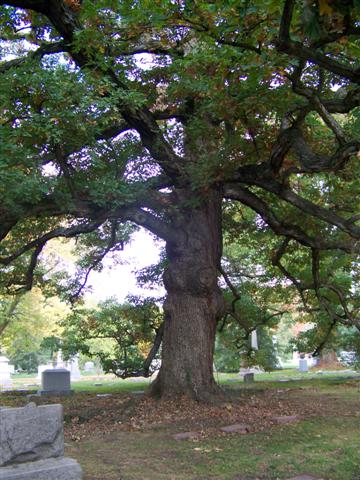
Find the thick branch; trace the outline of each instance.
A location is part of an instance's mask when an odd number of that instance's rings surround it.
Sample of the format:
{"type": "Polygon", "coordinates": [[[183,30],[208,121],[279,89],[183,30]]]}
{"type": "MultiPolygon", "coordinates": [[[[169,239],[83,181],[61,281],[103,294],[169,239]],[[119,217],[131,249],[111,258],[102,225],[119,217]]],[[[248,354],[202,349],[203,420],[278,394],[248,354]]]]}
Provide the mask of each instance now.
{"type": "Polygon", "coordinates": [[[231,303],[231,308],[230,313],[235,314],[236,309],[235,308],[236,303],[241,297],[240,293],[238,291],[231,281],[228,274],[222,266],[221,267],[220,265],[219,270],[223,277],[227,286],[228,286],[231,291],[233,295],[233,299],[231,303]]]}
{"type": "Polygon", "coordinates": [[[340,249],[349,253],[353,253],[357,248],[356,244],[349,242],[332,242],[324,240],[322,237],[311,237],[302,229],[298,225],[289,224],[284,221],[280,220],[270,208],[266,202],[245,188],[235,185],[225,185],[224,190],[224,196],[227,198],[240,201],[251,208],[259,214],[263,219],[272,229],[276,234],[285,236],[296,240],[302,245],[320,250],[340,249]]]}
{"type": "Polygon", "coordinates": [[[360,69],[354,69],[312,49],[303,45],[302,43],[291,41],[286,41],[280,40],[277,45],[278,50],[292,56],[318,65],[326,70],[348,79],[355,83],[360,84],[360,69]]]}
{"type": "Polygon", "coordinates": [[[25,282],[23,286],[18,290],[21,291],[29,291],[32,289],[34,281],[34,274],[38,261],[38,259],[46,243],[47,242],[42,242],[37,245],[32,254],[30,260],[25,277],[25,282]]]}
{"type": "Polygon", "coordinates": [[[309,313],[313,313],[314,309],[310,308],[307,301],[304,292],[305,291],[312,287],[310,285],[305,285],[297,279],[285,268],[281,261],[281,260],[285,253],[291,239],[287,238],[281,243],[279,248],[275,252],[272,257],[272,264],[277,267],[278,267],[281,272],[284,276],[286,278],[293,284],[297,291],[303,304],[305,311],[309,313]]]}
{"type": "Polygon", "coordinates": [[[151,349],[143,365],[144,372],[144,376],[147,377],[153,373],[150,369],[151,364],[160,348],[162,341],[164,330],[164,321],[157,330],[155,338],[151,349]]]}
{"type": "Polygon", "coordinates": [[[312,355],[315,357],[320,355],[321,351],[322,351],[329,339],[331,334],[337,323],[336,319],[333,319],[329,326],[329,327],[322,340],[315,350],[312,355]]]}
{"type": "Polygon", "coordinates": [[[342,129],[334,117],[332,117],[324,105],[317,96],[313,95],[311,99],[317,111],[327,126],[332,130],[338,141],[341,146],[346,145],[347,142],[346,137],[342,129]]]}
{"type": "Polygon", "coordinates": [[[165,240],[170,240],[173,236],[173,232],[170,226],[163,220],[157,217],[151,213],[143,209],[135,207],[121,208],[118,212],[114,212],[114,218],[118,218],[119,216],[124,220],[128,220],[133,222],[140,226],[143,226],[156,235],[165,240]]]}
{"type": "Polygon", "coordinates": [[[301,211],[337,227],[355,239],[360,239],[360,228],[352,223],[347,219],[341,217],[325,208],[321,207],[310,201],[301,197],[288,187],[275,180],[276,179],[268,177],[261,179],[257,179],[251,184],[258,186],[267,191],[273,193],[279,197],[297,208],[301,211]]]}
{"type": "Polygon", "coordinates": [[[16,313],[16,310],[23,296],[23,294],[17,294],[12,300],[10,303],[9,307],[5,313],[4,318],[5,316],[4,320],[0,325],[0,337],[1,337],[5,330],[10,324],[16,313]]]}
{"type": "Polygon", "coordinates": [[[24,57],[19,58],[11,60],[6,62],[0,63],[0,73],[4,73],[6,71],[19,66],[23,64],[32,59],[41,58],[47,55],[64,52],[68,50],[66,46],[63,42],[59,42],[55,43],[50,43],[42,45],[36,50],[28,54],[24,57]]]}
{"type": "Polygon", "coordinates": [[[316,64],[323,68],[340,76],[348,79],[355,83],[360,83],[360,69],[355,69],[337,61],[326,55],[318,51],[314,48],[308,47],[301,43],[296,41],[293,41],[290,36],[290,28],[295,4],[295,0],[286,0],[285,3],[282,16],[277,44],[277,49],[281,52],[285,52],[290,56],[316,64]]]}
{"type": "Polygon", "coordinates": [[[28,243],[19,249],[11,255],[4,257],[0,257],[0,264],[4,265],[8,265],[15,260],[25,253],[35,248],[35,250],[41,247],[41,248],[51,239],[60,237],[67,238],[72,238],[81,234],[88,233],[92,232],[100,226],[106,219],[101,219],[103,220],[87,223],[85,223],[67,228],[59,228],[55,229],[28,243]]]}

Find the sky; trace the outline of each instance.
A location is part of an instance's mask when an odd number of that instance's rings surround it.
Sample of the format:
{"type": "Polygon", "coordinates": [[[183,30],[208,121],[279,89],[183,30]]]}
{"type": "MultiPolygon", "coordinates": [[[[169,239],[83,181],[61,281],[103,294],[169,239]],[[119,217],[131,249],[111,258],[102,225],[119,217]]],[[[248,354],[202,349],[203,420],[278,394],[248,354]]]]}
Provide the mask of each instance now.
{"type": "MultiPolygon", "coordinates": [[[[89,278],[88,285],[92,285],[92,292],[85,294],[97,302],[110,297],[116,297],[121,303],[128,294],[135,295],[140,295],[146,293],[153,295],[154,291],[150,292],[139,287],[136,283],[136,278],[133,271],[159,262],[160,248],[159,242],[155,242],[152,236],[143,229],[135,233],[132,240],[119,255],[120,259],[125,263],[116,265],[109,259],[105,259],[104,264],[105,266],[102,272],[92,272],[89,278]]],[[[159,290],[158,292],[163,293],[163,290],[159,290]]]]}

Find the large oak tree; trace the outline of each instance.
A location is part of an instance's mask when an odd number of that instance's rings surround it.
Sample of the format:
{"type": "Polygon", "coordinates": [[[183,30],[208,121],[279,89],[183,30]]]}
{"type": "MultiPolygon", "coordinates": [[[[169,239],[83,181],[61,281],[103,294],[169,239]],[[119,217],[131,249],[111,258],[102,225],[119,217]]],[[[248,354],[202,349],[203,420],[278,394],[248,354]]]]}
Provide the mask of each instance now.
{"type": "Polygon", "coordinates": [[[132,223],[145,228],[166,242],[164,325],[161,369],[152,390],[164,395],[187,394],[200,399],[218,393],[212,370],[216,325],[227,309],[217,281],[223,270],[221,266],[223,220],[235,215],[244,205],[257,213],[248,229],[271,229],[279,239],[271,260],[296,287],[306,306],[310,290],[332,321],[358,326],[356,311],[348,301],[349,291],[321,276],[321,259],[346,255],[347,272],[356,267],[360,235],[358,207],[359,137],[357,132],[360,92],[358,1],[316,1],[230,0],[226,1],[146,0],[17,0],[1,2],[1,181],[0,232],[4,286],[11,292],[30,288],[45,273],[38,261],[47,242],[56,237],[79,238],[87,249],[83,264],[85,269],[98,265],[106,254],[121,249],[132,223]],[[309,252],[312,276],[305,281],[295,278],[285,260],[288,252],[300,248],[309,252]],[[339,308],[333,308],[331,299],[335,294],[339,308]]]}

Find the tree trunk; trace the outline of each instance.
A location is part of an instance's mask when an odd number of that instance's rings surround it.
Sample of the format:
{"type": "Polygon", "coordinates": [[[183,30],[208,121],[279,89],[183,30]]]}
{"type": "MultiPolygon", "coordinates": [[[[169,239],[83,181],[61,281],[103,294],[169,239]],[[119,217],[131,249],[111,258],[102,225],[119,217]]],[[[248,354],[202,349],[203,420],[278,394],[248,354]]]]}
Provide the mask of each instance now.
{"type": "Polygon", "coordinates": [[[341,364],[337,358],[336,352],[333,350],[325,350],[320,353],[318,364],[317,362],[316,367],[316,368],[327,369],[336,369],[343,368],[342,364],[341,364]]]}
{"type": "Polygon", "coordinates": [[[168,263],[164,276],[164,283],[168,294],[164,304],[165,322],[162,353],[162,364],[157,378],[150,389],[153,394],[164,396],[186,395],[199,400],[209,400],[220,391],[213,378],[213,359],[217,319],[223,314],[224,302],[217,281],[220,263],[222,242],[221,227],[221,198],[217,191],[208,192],[207,198],[199,204],[199,200],[192,199],[189,191],[176,192],[178,206],[193,203],[192,207],[182,208],[173,222],[175,234],[173,241],[167,243],[167,255],[168,263]]]}

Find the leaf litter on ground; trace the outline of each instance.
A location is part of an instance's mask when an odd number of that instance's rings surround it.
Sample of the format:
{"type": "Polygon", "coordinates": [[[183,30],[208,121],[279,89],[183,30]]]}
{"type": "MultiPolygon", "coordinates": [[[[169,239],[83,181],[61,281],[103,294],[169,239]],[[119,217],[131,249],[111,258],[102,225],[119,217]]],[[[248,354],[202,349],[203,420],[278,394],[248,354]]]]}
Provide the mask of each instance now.
{"type": "MultiPolygon", "coordinates": [[[[293,422],[288,420],[299,420],[313,416],[336,415],[336,411],[332,409],[329,396],[323,394],[321,401],[311,402],[311,394],[319,389],[315,387],[303,388],[272,389],[270,390],[242,390],[235,392],[230,392],[226,400],[212,404],[205,404],[183,397],[175,399],[158,400],[145,395],[137,396],[127,393],[114,393],[109,396],[100,396],[95,393],[76,393],[70,397],[39,397],[34,399],[37,404],[62,403],[64,407],[65,435],[67,439],[78,442],[95,434],[105,434],[116,430],[129,431],[146,431],[165,429],[172,433],[193,432],[198,433],[191,441],[197,442],[208,437],[234,435],[259,432],[273,428],[289,428],[293,422]],[[232,426],[236,428],[224,432],[219,429],[232,426]],[[304,401],[304,394],[308,395],[309,401],[304,401]],[[243,424],[243,430],[235,427],[243,424]]],[[[2,404],[10,406],[21,406],[28,403],[27,399],[18,395],[6,395],[1,398],[2,404]]],[[[351,387],[359,389],[359,382],[351,382],[351,387]]]]}

